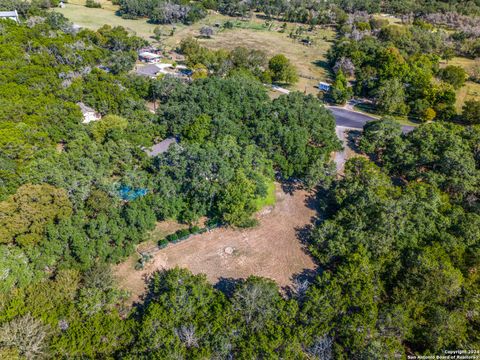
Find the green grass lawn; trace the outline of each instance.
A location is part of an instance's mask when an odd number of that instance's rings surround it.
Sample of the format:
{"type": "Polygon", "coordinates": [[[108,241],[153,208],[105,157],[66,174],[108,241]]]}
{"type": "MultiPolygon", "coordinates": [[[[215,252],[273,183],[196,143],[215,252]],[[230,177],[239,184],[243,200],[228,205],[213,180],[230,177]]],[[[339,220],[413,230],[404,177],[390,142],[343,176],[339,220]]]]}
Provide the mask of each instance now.
{"type": "Polygon", "coordinates": [[[267,194],[265,197],[261,198],[255,200],[255,207],[257,211],[258,211],[267,206],[273,206],[276,202],[276,187],[274,181],[269,181],[268,186],[267,194]]]}
{"type": "Polygon", "coordinates": [[[407,126],[416,126],[420,125],[420,122],[410,119],[406,116],[384,115],[378,114],[378,112],[376,111],[374,106],[366,104],[358,104],[360,105],[355,105],[354,108],[356,110],[378,118],[387,117],[394,119],[396,121],[402,125],[407,126]]]}
{"type": "Polygon", "coordinates": [[[90,29],[95,30],[106,24],[113,26],[121,26],[128,30],[131,33],[143,38],[150,40],[153,35],[154,25],[147,23],[147,19],[131,20],[126,20],[115,14],[115,8],[112,4],[109,8],[88,8],[79,4],[67,3],[64,9],[58,8],[54,10],[62,14],[75,24],[90,29]]]}

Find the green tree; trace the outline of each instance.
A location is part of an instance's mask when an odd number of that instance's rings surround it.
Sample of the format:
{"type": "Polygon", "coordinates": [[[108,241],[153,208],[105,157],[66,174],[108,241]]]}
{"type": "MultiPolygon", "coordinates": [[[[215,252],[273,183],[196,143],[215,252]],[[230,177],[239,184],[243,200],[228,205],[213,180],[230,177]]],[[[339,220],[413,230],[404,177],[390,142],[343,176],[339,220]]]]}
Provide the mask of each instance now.
{"type": "Polygon", "coordinates": [[[297,71],[293,64],[282,54],[280,54],[275,56],[270,59],[268,64],[268,68],[271,72],[272,76],[272,80],[275,82],[283,82],[288,84],[292,84],[298,81],[298,76],[297,71]]]}
{"type": "Polygon", "coordinates": [[[384,81],[378,88],[376,91],[376,104],[379,110],[383,113],[393,115],[406,115],[409,110],[406,104],[406,96],[404,88],[404,84],[397,78],[392,78],[394,79],[384,81]]]}
{"type": "Polygon", "coordinates": [[[211,133],[211,129],[212,125],[211,124],[212,120],[210,116],[204,114],[197,117],[192,124],[191,124],[183,130],[183,136],[187,139],[194,142],[202,143],[209,137],[211,133]]]}
{"type": "Polygon", "coordinates": [[[381,157],[383,152],[391,143],[401,136],[402,132],[400,124],[393,119],[385,118],[385,119],[368,122],[364,125],[363,132],[359,145],[361,150],[370,154],[375,154],[377,160],[381,162],[381,157]]]}
{"type": "Polygon", "coordinates": [[[463,106],[462,111],[462,118],[466,123],[471,124],[480,124],[480,101],[472,100],[467,100],[463,106]]]}
{"type": "Polygon", "coordinates": [[[17,192],[6,200],[0,203],[0,242],[7,243],[15,243],[22,246],[34,245],[40,242],[43,238],[46,227],[49,223],[58,221],[68,218],[72,213],[72,205],[64,189],[59,189],[47,184],[37,185],[26,184],[20,187],[17,192]]]}
{"type": "Polygon", "coordinates": [[[467,74],[464,69],[458,66],[449,65],[439,71],[439,77],[444,81],[452,85],[456,89],[461,88],[464,84],[467,78],[467,74]]]}
{"type": "Polygon", "coordinates": [[[339,70],[336,75],[335,80],[331,87],[329,95],[334,103],[339,104],[344,104],[351,98],[352,94],[352,90],[342,70],[339,70]]]}
{"type": "Polygon", "coordinates": [[[101,142],[105,141],[108,137],[117,137],[122,134],[128,125],[128,121],[124,118],[116,115],[107,115],[100,120],[92,123],[91,126],[91,131],[92,135],[97,142],[101,142]]]}
{"type": "Polygon", "coordinates": [[[254,201],[255,197],[254,191],[255,189],[254,184],[247,178],[243,172],[237,171],[234,178],[227,185],[222,193],[221,199],[218,204],[218,211],[221,215],[224,221],[232,225],[242,227],[251,226],[254,221],[251,216],[255,209],[254,201]]]}

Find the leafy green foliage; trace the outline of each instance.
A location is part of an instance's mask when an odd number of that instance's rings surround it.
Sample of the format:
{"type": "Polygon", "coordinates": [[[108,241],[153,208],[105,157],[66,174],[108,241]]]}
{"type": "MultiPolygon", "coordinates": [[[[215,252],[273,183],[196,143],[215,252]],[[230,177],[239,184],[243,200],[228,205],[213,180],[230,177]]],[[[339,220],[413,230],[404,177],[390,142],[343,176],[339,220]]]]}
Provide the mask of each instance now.
{"type": "Polygon", "coordinates": [[[350,99],[352,95],[352,91],[348,82],[343,72],[341,70],[336,74],[335,81],[331,87],[329,95],[334,103],[339,104],[344,104],[350,99]]]}
{"type": "Polygon", "coordinates": [[[463,68],[457,66],[449,65],[439,71],[439,75],[442,80],[452,85],[456,89],[461,88],[464,84],[467,78],[467,74],[463,68]]]}
{"type": "Polygon", "coordinates": [[[351,95],[346,92],[347,87],[343,72],[348,70],[348,74],[354,76],[354,84],[353,91],[355,95],[373,99],[377,111],[382,114],[408,116],[422,121],[441,120],[452,120],[456,116],[455,103],[455,89],[462,85],[466,78],[462,70],[451,65],[439,71],[439,60],[445,51],[445,43],[444,39],[447,35],[441,30],[434,32],[418,23],[403,26],[374,24],[381,27],[376,31],[358,30],[358,22],[339,23],[340,36],[328,53],[329,63],[336,72],[339,68],[336,81],[333,85],[331,96],[336,103],[344,103],[351,95]],[[445,80],[440,82],[435,77],[445,80]]]}
{"type": "MultiPolygon", "coordinates": [[[[468,316],[461,294],[473,292],[479,286],[471,272],[471,251],[478,251],[478,242],[462,230],[468,221],[478,222],[478,214],[469,213],[451,202],[448,196],[432,185],[413,182],[405,186],[394,185],[386,174],[368,160],[357,158],[347,162],[345,177],[335,189],[331,215],[313,231],[311,250],[326,270],[318,280],[319,287],[307,292],[307,310],[304,321],[311,322],[311,316],[333,327],[324,329],[334,336],[337,346],[337,356],[348,358],[348,354],[368,353],[380,343],[383,347],[379,350],[384,356],[401,355],[404,351],[401,346],[401,342],[408,342],[414,351],[435,353],[446,347],[457,346],[475,339],[473,328],[477,321],[468,316]],[[328,309],[322,313],[319,307],[328,309]]],[[[476,234],[479,228],[474,225],[476,234]]]]}
{"type": "Polygon", "coordinates": [[[298,75],[296,70],[294,66],[284,55],[280,54],[275,56],[270,59],[268,65],[268,69],[270,70],[271,74],[272,81],[277,82],[283,83],[292,84],[298,81],[298,75]]]}
{"type": "MultiPolygon", "coordinates": [[[[72,32],[70,23],[56,13],[43,13],[39,4],[8,1],[0,6],[16,6],[22,15],[41,14],[24,25],[0,21],[0,303],[0,358],[137,358],[340,359],[402,358],[407,353],[432,354],[451,348],[478,347],[480,217],[479,128],[440,123],[427,124],[405,135],[397,123],[387,119],[366,124],[360,146],[381,168],[363,157],[349,160],[344,178],[333,182],[330,156],[340,146],[334,132],[334,119],[316,98],[294,92],[271,101],[257,79],[285,81],[285,58],[274,57],[280,80],[262,52],[245,49],[209,51],[190,38],[180,44],[189,62],[202,70],[197,73],[219,75],[185,84],[168,77],[156,81],[127,74],[143,41],[119,27],[72,32]],[[311,232],[309,248],[320,266],[313,282],[299,280],[282,294],[272,281],[254,277],[245,280],[221,279],[215,289],[204,276],[177,269],[155,273],[148,282],[148,293],[132,312],[123,306],[128,294],[117,289],[108,264],[123,260],[155,225],[156,220],[170,218],[192,223],[208,215],[207,227],[225,223],[239,227],[253,224],[252,214],[269,194],[275,174],[278,179],[293,178],[312,188],[321,183],[327,199],[324,211],[311,232]],[[178,143],[150,159],[142,149],[168,136],[175,136],[178,143]],[[84,125],[77,102],[84,102],[104,115],[100,121],[84,125]],[[124,201],[118,191],[125,187],[142,195],[124,201]],[[161,102],[156,115],[147,111],[144,100],[161,102]]],[[[268,2],[254,5],[271,15],[310,23],[329,22],[333,13],[341,33],[376,31],[369,35],[354,33],[338,39],[331,53],[331,62],[339,61],[335,87],[340,103],[351,97],[345,73],[356,78],[355,93],[376,97],[384,112],[409,112],[426,120],[451,118],[455,83],[449,74],[447,83],[431,81],[438,73],[438,57],[420,54],[419,48],[436,55],[445,53],[439,32],[421,20],[402,28],[367,19],[348,19],[339,8],[319,2],[287,12],[268,2]]],[[[244,16],[253,6],[248,2],[208,1],[192,4],[152,3],[154,21],[194,21],[206,7],[244,16]]],[[[352,1],[338,3],[347,11],[401,11],[395,2],[352,1]]],[[[463,9],[460,3],[419,2],[404,9],[463,9]]],[[[464,111],[464,121],[473,125],[479,117],[476,102],[468,102],[464,111]]],[[[167,237],[174,243],[202,230],[192,227],[167,237]]],[[[129,2],[143,12],[145,4],[129,2]]]]}
{"type": "Polygon", "coordinates": [[[470,100],[466,101],[463,107],[462,117],[464,121],[468,124],[480,124],[480,101],[470,100]]]}

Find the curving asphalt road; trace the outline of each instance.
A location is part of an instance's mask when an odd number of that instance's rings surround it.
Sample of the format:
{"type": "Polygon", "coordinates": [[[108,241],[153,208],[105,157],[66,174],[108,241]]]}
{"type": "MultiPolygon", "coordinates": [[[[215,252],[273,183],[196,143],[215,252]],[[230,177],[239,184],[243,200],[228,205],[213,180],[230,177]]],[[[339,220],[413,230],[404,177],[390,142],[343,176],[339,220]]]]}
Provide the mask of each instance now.
{"type": "MultiPolygon", "coordinates": [[[[358,112],[339,107],[333,106],[326,106],[332,113],[336,120],[336,126],[357,129],[363,129],[363,127],[368,121],[377,120],[374,117],[358,112]]],[[[270,86],[274,90],[280,92],[284,94],[289,94],[290,90],[275,85],[271,85],[263,84],[266,86],[270,86]]],[[[403,133],[407,133],[413,130],[415,128],[412,126],[402,126],[403,133]]]]}
{"type": "MultiPolygon", "coordinates": [[[[368,122],[377,119],[365,114],[353,111],[348,110],[343,108],[328,106],[327,108],[331,111],[336,120],[336,125],[339,126],[358,129],[363,129],[363,126],[368,122]]],[[[404,133],[412,131],[415,128],[412,126],[401,126],[404,133]]]]}

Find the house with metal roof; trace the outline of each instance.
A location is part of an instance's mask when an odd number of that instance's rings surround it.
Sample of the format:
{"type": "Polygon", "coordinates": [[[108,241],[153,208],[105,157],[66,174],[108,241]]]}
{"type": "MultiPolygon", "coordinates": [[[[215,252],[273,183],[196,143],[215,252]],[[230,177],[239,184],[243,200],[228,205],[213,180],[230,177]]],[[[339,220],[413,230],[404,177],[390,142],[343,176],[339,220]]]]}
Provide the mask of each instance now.
{"type": "Polygon", "coordinates": [[[155,63],[159,62],[162,56],[158,54],[147,51],[146,51],[139,53],[139,59],[144,62],[149,63],[155,63]]]}
{"type": "Polygon", "coordinates": [[[14,21],[18,23],[20,22],[19,17],[17,10],[13,10],[15,11],[0,11],[0,20],[3,19],[9,19],[14,21]]]}

